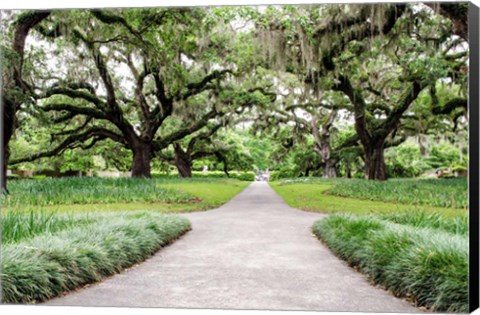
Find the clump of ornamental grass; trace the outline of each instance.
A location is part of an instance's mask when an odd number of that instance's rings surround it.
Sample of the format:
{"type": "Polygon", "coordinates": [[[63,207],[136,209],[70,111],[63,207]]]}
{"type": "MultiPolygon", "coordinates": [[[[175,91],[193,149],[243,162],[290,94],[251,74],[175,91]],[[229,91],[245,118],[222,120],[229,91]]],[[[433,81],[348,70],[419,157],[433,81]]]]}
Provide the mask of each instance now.
{"type": "Polygon", "coordinates": [[[404,211],[396,213],[379,214],[379,218],[396,223],[415,227],[436,229],[455,234],[464,235],[468,235],[469,229],[469,219],[468,215],[461,215],[453,217],[446,217],[439,213],[435,212],[430,212],[418,210],[412,210],[408,211],[404,211]]]}
{"type": "Polygon", "coordinates": [[[436,228],[421,228],[410,225],[403,225],[394,223],[371,216],[344,215],[331,216],[315,222],[312,229],[315,235],[322,240],[340,257],[345,260],[351,265],[357,267],[371,279],[374,283],[383,285],[398,296],[411,298],[418,306],[424,306],[435,311],[460,312],[468,312],[468,237],[463,234],[455,234],[436,228]]]}
{"type": "Polygon", "coordinates": [[[16,243],[23,240],[28,239],[40,234],[45,233],[52,234],[67,229],[93,223],[97,220],[98,215],[94,216],[93,214],[78,214],[68,213],[62,214],[52,211],[30,209],[20,210],[16,209],[14,210],[6,210],[2,212],[0,224],[2,235],[2,244],[7,244],[16,243]]]}
{"type": "Polygon", "coordinates": [[[55,234],[41,234],[28,240],[3,246],[1,259],[2,281],[2,299],[4,303],[32,303],[44,301],[54,297],[62,293],[102,279],[147,258],[159,249],[175,240],[191,228],[189,221],[183,217],[146,212],[129,213],[107,216],[91,224],[61,231],[55,234]]]}

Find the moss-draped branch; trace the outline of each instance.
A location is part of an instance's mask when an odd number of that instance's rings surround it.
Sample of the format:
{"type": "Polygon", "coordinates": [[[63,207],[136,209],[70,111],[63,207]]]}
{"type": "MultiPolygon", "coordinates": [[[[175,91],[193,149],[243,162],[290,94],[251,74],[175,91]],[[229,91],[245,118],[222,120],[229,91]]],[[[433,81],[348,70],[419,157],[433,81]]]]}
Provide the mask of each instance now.
{"type": "Polygon", "coordinates": [[[17,159],[10,161],[10,164],[13,165],[26,162],[31,162],[41,158],[56,156],[61,154],[65,151],[69,149],[73,149],[79,147],[86,149],[86,146],[91,147],[97,142],[108,138],[119,143],[126,145],[126,143],[121,135],[105,128],[97,127],[92,127],[87,130],[83,132],[75,134],[70,135],[59,144],[54,149],[38,153],[25,157],[17,159]],[[87,144],[86,142],[92,139],[93,143],[87,144]]]}

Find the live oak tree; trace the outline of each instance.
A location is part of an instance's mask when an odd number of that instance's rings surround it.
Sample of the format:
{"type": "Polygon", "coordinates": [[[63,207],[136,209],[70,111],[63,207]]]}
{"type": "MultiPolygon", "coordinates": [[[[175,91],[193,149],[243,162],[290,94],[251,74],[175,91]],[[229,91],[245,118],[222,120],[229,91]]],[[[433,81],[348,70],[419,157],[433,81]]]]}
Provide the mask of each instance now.
{"type": "Polygon", "coordinates": [[[230,127],[225,128],[218,132],[216,140],[221,144],[225,151],[223,151],[224,161],[220,161],[216,158],[209,158],[204,162],[209,162],[213,169],[219,170],[225,172],[232,170],[241,171],[252,171],[265,170],[272,166],[272,162],[269,157],[270,153],[271,145],[270,139],[263,137],[258,137],[252,133],[252,126],[247,126],[248,120],[245,122],[240,119],[240,123],[234,124],[230,127]]]}
{"type": "Polygon", "coordinates": [[[199,132],[171,145],[168,149],[157,154],[162,160],[176,167],[180,177],[191,177],[194,163],[197,161],[197,167],[201,166],[209,166],[209,170],[219,170],[224,172],[228,178],[231,170],[241,171],[264,170],[273,165],[270,159],[270,139],[266,138],[259,139],[252,134],[250,128],[243,127],[237,121],[228,123],[222,122],[207,128],[203,131],[199,132]]]}
{"type": "Polygon", "coordinates": [[[263,130],[262,134],[264,138],[271,139],[272,145],[269,154],[270,168],[273,172],[270,179],[275,180],[279,178],[288,178],[314,175],[318,177],[321,166],[321,162],[317,153],[312,150],[314,143],[313,137],[307,132],[299,132],[299,125],[283,124],[278,124],[277,128],[269,130],[263,130]]]}
{"type": "MultiPolygon", "coordinates": [[[[42,120],[41,116],[31,110],[27,112],[19,112],[17,116],[18,126],[15,132],[14,138],[10,141],[9,146],[11,153],[9,165],[9,169],[25,170],[54,175],[64,173],[77,174],[80,172],[86,172],[92,169],[94,165],[94,160],[93,156],[95,153],[78,149],[68,150],[64,154],[41,160],[23,163],[14,163],[17,159],[28,156],[33,152],[37,152],[53,148],[59,144],[51,140],[52,128],[42,120]]],[[[113,149],[111,145],[107,151],[111,151],[113,149]]]]}
{"type": "MultiPolygon", "coordinates": [[[[295,143],[308,138],[294,159],[304,165],[303,174],[322,167],[324,176],[333,177],[339,169],[351,175],[359,156],[364,162],[364,172],[369,179],[387,179],[384,151],[412,137],[425,140],[433,130],[452,129],[448,133],[453,138],[463,137],[458,131],[468,122],[467,100],[468,48],[465,27],[465,6],[419,4],[337,5],[286,6],[268,8],[150,9],[32,12],[43,18],[15,31],[15,23],[9,28],[6,55],[14,61],[27,50],[33,56],[25,62],[12,62],[3,75],[8,86],[4,114],[17,118],[16,111],[32,102],[47,115],[53,141],[37,153],[26,157],[16,154],[13,163],[55,156],[71,150],[98,149],[106,143],[115,143],[116,153],[128,152],[122,160],[130,157],[133,176],[150,177],[150,163],[155,154],[163,154],[175,146],[179,155],[192,156],[193,149],[188,152],[189,142],[199,134],[211,132],[214,126],[243,107],[252,109],[251,116],[275,126],[283,123],[288,129],[293,123],[295,143]],[[290,100],[284,97],[282,77],[287,73],[297,79],[302,93],[291,93],[290,100]],[[13,44],[16,35],[26,38],[31,28],[36,35],[37,43],[27,41],[27,49],[13,44]],[[355,132],[345,137],[336,135],[334,124],[353,124],[355,132]],[[444,84],[457,86],[459,90],[444,98],[444,84]],[[324,102],[324,95],[335,94],[340,102],[324,102]],[[349,143],[347,151],[342,144],[349,143]]],[[[195,141],[200,151],[207,148],[206,142],[195,141]]],[[[8,129],[13,131],[15,119],[10,119],[8,129]]],[[[4,145],[12,137],[7,131],[4,145]]]]}
{"type": "Polygon", "coordinates": [[[63,138],[59,146],[48,152],[42,152],[26,158],[22,161],[55,155],[73,147],[91,148],[99,141],[107,139],[117,142],[132,151],[132,177],[150,177],[150,164],[154,148],[158,150],[204,127],[210,120],[221,114],[217,108],[211,106],[196,121],[190,121],[171,133],[158,135],[158,130],[172,114],[178,104],[187,103],[190,98],[208,91],[233,71],[227,68],[211,70],[209,60],[202,59],[204,55],[219,52],[218,46],[212,50],[210,46],[215,44],[209,40],[212,22],[203,24],[205,17],[204,9],[136,9],[132,10],[110,10],[68,11],[54,16],[49,27],[56,30],[56,25],[62,25],[54,34],[43,32],[44,37],[61,37],[65,46],[62,51],[56,52],[60,61],[74,66],[68,67],[60,80],[53,75],[42,82],[42,93],[36,97],[42,109],[53,114],[53,122],[57,124],[64,123],[71,125],[73,120],[82,117],[83,123],[60,134],[63,138]]]}
{"type": "Polygon", "coordinates": [[[192,167],[194,161],[208,157],[216,157],[219,161],[224,162],[227,168],[225,157],[224,159],[225,145],[213,139],[215,133],[223,126],[221,122],[211,127],[210,126],[204,131],[194,135],[182,141],[174,142],[171,146],[173,150],[159,153],[157,154],[162,160],[175,166],[178,171],[179,177],[184,178],[192,177],[192,167]]]}
{"type": "MultiPolygon", "coordinates": [[[[464,53],[452,55],[444,51],[441,46],[447,46],[454,40],[450,35],[450,30],[441,27],[442,19],[424,12],[416,13],[412,11],[408,11],[406,16],[397,22],[397,27],[390,37],[396,43],[394,51],[390,53],[384,53],[389,49],[387,44],[379,43],[370,45],[368,53],[357,53],[354,61],[348,61],[349,66],[341,70],[344,74],[339,74],[333,85],[334,89],[342,92],[348,96],[354,108],[355,125],[357,133],[364,149],[365,159],[365,172],[368,178],[383,180],[387,178],[384,156],[385,142],[388,137],[394,137],[397,132],[402,130],[402,125],[408,118],[409,111],[422,90],[430,86],[435,86],[436,81],[451,78],[451,72],[462,64],[461,58],[466,57],[464,53]],[[433,42],[433,49],[429,49],[429,41],[433,42]]],[[[337,65],[341,64],[342,59],[349,59],[348,54],[341,57],[337,65]]],[[[354,42],[361,47],[355,49],[362,50],[362,43],[354,42]]]]}
{"type": "MultiPolygon", "coordinates": [[[[256,109],[269,109],[271,104],[276,98],[276,94],[263,87],[258,86],[251,88],[247,88],[241,84],[238,78],[235,81],[223,86],[214,99],[209,100],[217,107],[222,109],[221,115],[211,123],[205,126],[197,133],[192,133],[192,136],[182,140],[172,142],[173,153],[173,157],[167,155],[161,152],[165,147],[154,145],[155,152],[164,160],[176,166],[179,172],[180,177],[191,177],[193,161],[210,156],[213,156],[224,165],[224,172],[228,175],[229,154],[226,152],[232,148],[220,142],[212,140],[217,131],[228,126],[233,126],[248,120],[248,113],[256,109]]],[[[248,79],[244,84],[251,84],[248,79]]],[[[177,123],[182,124],[181,119],[177,123]]],[[[207,100],[201,100],[202,103],[207,100]]]]}
{"type": "MultiPolygon", "coordinates": [[[[411,112],[408,116],[403,119],[402,128],[407,134],[413,138],[418,145],[420,154],[424,158],[428,158],[430,152],[434,144],[442,139],[450,141],[457,146],[461,156],[467,147],[467,143],[468,123],[467,96],[466,87],[453,81],[449,82],[443,81],[438,81],[435,85],[431,85],[429,89],[422,91],[409,111],[411,112]],[[437,139],[437,141],[432,141],[432,139],[437,139]]],[[[461,77],[461,73],[456,76],[461,77]]]]}
{"type": "MultiPolygon", "coordinates": [[[[100,141],[107,139],[117,142],[131,150],[133,155],[132,176],[150,177],[150,161],[154,152],[158,152],[175,142],[207,126],[208,122],[240,107],[253,105],[221,100],[228,94],[227,87],[222,85],[228,78],[246,71],[245,66],[240,64],[230,46],[233,38],[223,29],[215,28],[220,19],[212,19],[212,14],[204,9],[186,10],[148,10],[124,11],[92,11],[59,15],[57,23],[62,23],[63,27],[53,34],[42,29],[45,37],[62,37],[67,48],[61,59],[76,65],[75,70],[68,68],[66,78],[49,84],[55,76],[48,77],[43,83],[43,93],[36,96],[44,112],[53,112],[53,123],[65,123],[70,126],[82,116],[82,122],[78,126],[59,133],[65,139],[53,150],[14,161],[19,162],[55,155],[74,147],[90,148],[100,141]],[[179,116],[183,122],[176,129],[168,128],[172,116],[179,116]],[[126,68],[131,72],[127,75],[119,71],[111,71],[113,67],[117,69],[126,68]],[[136,26],[143,20],[151,21],[148,25],[136,26]],[[205,99],[203,103],[196,101],[196,97],[205,99]],[[197,23],[206,25],[199,29],[197,23]],[[221,59],[229,51],[229,56],[221,59]]],[[[255,96],[256,91],[265,92],[264,87],[253,84],[251,88],[240,92],[244,102],[255,96]]],[[[56,26],[49,26],[56,30],[56,26]]]]}
{"type": "Polygon", "coordinates": [[[350,108],[345,99],[335,93],[326,93],[319,99],[307,101],[302,96],[294,92],[298,89],[293,89],[272,109],[268,117],[259,117],[259,120],[264,120],[266,124],[276,128],[280,125],[286,126],[291,125],[295,125],[295,132],[291,135],[292,141],[297,144],[308,141],[304,137],[313,139],[310,149],[318,155],[317,162],[313,162],[307,163],[306,172],[308,174],[310,170],[322,169],[322,176],[325,178],[333,178],[337,177],[337,164],[340,160],[342,150],[353,146],[357,146],[358,137],[355,133],[350,137],[344,139],[340,142],[335,139],[335,133],[336,129],[335,124],[341,116],[340,112],[350,108]]]}
{"type": "Polygon", "coordinates": [[[17,112],[22,105],[31,102],[31,98],[33,93],[33,88],[30,82],[26,78],[28,73],[25,58],[25,44],[31,30],[37,26],[51,14],[47,11],[27,11],[13,18],[12,24],[6,27],[6,31],[2,40],[2,103],[2,126],[3,130],[2,149],[2,158],[0,192],[6,189],[6,177],[10,153],[9,147],[9,143],[17,126],[17,112]]]}
{"type": "Polygon", "coordinates": [[[366,177],[370,179],[386,179],[387,175],[383,156],[387,139],[396,135],[401,130],[402,118],[421,91],[427,87],[430,83],[449,76],[449,69],[461,67],[459,60],[466,55],[463,51],[457,54],[436,53],[442,45],[452,48],[461,46],[461,42],[450,36],[451,30],[443,20],[422,8],[414,8],[408,5],[387,5],[361,5],[315,6],[301,9],[302,15],[295,9],[286,10],[284,19],[278,19],[279,13],[269,22],[266,32],[273,31],[276,36],[269,55],[278,61],[282,51],[286,50],[290,52],[290,58],[284,58],[284,67],[289,71],[304,75],[306,82],[324,89],[330,81],[331,88],[344,93],[352,102],[356,132],[363,147],[366,177]],[[391,73],[386,73],[386,69],[392,69],[391,73]],[[343,62],[350,65],[346,67],[342,66],[343,62]],[[375,75],[368,73],[378,71],[375,75]]]}
{"type": "MultiPolygon", "coordinates": [[[[405,9],[405,5],[341,5],[330,6],[312,6],[299,8],[293,7],[286,7],[275,14],[266,13],[264,19],[258,23],[262,28],[259,37],[265,41],[267,47],[266,52],[268,57],[276,68],[282,68],[299,76],[315,91],[325,90],[331,80],[327,75],[332,76],[332,72],[336,69],[335,58],[345,50],[352,41],[359,41],[389,32],[393,27],[396,21],[405,9]]],[[[316,124],[318,115],[313,115],[312,126],[313,134],[315,134],[317,152],[328,162],[324,165],[328,167],[325,171],[326,176],[335,176],[330,155],[331,150],[326,141],[321,135],[328,136],[328,129],[323,129],[320,133],[316,124]]],[[[371,169],[380,169],[370,164],[375,163],[370,149],[365,149],[365,160],[367,172],[371,169]]],[[[365,148],[365,139],[358,131],[362,129],[361,124],[356,124],[358,136],[365,148]]],[[[332,125],[328,122],[336,115],[333,111],[330,119],[326,119],[324,126],[332,125]]],[[[317,106],[317,112],[321,111],[323,106],[317,106]]]]}

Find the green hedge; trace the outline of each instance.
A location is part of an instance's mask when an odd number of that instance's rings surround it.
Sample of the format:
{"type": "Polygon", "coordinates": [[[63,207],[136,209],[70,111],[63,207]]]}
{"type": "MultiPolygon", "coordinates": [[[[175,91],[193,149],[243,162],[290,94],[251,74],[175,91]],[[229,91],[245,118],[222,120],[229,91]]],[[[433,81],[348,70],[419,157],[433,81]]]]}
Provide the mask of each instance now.
{"type": "MultiPolygon", "coordinates": [[[[206,173],[193,171],[192,174],[192,178],[223,178],[221,179],[228,178],[235,179],[243,181],[255,181],[255,174],[252,172],[248,172],[238,173],[233,171],[229,173],[228,177],[224,172],[210,171],[206,173]]],[[[173,173],[167,174],[163,173],[159,174],[152,174],[152,178],[179,178],[178,173],[173,173]]]]}
{"type": "Polygon", "coordinates": [[[270,181],[276,181],[281,179],[294,178],[298,177],[297,171],[290,169],[286,168],[288,169],[284,169],[272,171],[270,173],[270,181]]]}
{"type": "Polygon", "coordinates": [[[28,303],[44,301],[62,293],[99,280],[145,259],[162,247],[173,241],[190,229],[190,222],[184,218],[172,215],[164,215],[148,212],[138,213],[131,214],[116,215],[89,225],[63,231],[53,235],[44,234],[24,242],[3,246],[1,259],[2,285],[2,299],[4,303],[28,303]]]}
{"type": "Polygon", "coordinates": [[[324,241],[340,257],[345,260],[351,265],[357,267],[371,279],[374,283],[383,285],[398,296],[411,298],[418,306],[424,306],[440,312],[468,312],[468,237],[445,232],[438,229],[422,228],[392,223],[369,216],[359,217],[345,214],[332,216],[315,222],[312,229],[315,235],[324,241]]]}
{"type": "Polygon", "coordinates": [[[233,178],[243,181],[254,181],[255,179],[255,174],[253,173],[242,173],[238,174],[236,173],[232,173],[231,172],[230,177],[233,178]]]}

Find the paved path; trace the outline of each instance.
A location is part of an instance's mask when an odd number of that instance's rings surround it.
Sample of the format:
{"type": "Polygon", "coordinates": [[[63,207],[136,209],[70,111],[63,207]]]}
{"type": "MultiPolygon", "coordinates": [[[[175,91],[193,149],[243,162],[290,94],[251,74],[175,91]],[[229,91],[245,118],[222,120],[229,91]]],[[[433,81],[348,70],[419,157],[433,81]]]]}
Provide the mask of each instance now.
{"type": "Polygon", "coordinates": [[[50,301],[50,305],[200,308],[293,310],[380,312],[419,312],[416,308],[380,289],[370,285],[364,276],[356,272],[336,257],[311,234],[310,227],[315,220],[322,218],[321,214],[300,211],[289,207],[266,183],[256,182],[226,204],[215,210],[185,214],[192,222],[193,230],[168,247],[161,250],[145,262],[127,271],[87,288],[50,301]]]}

